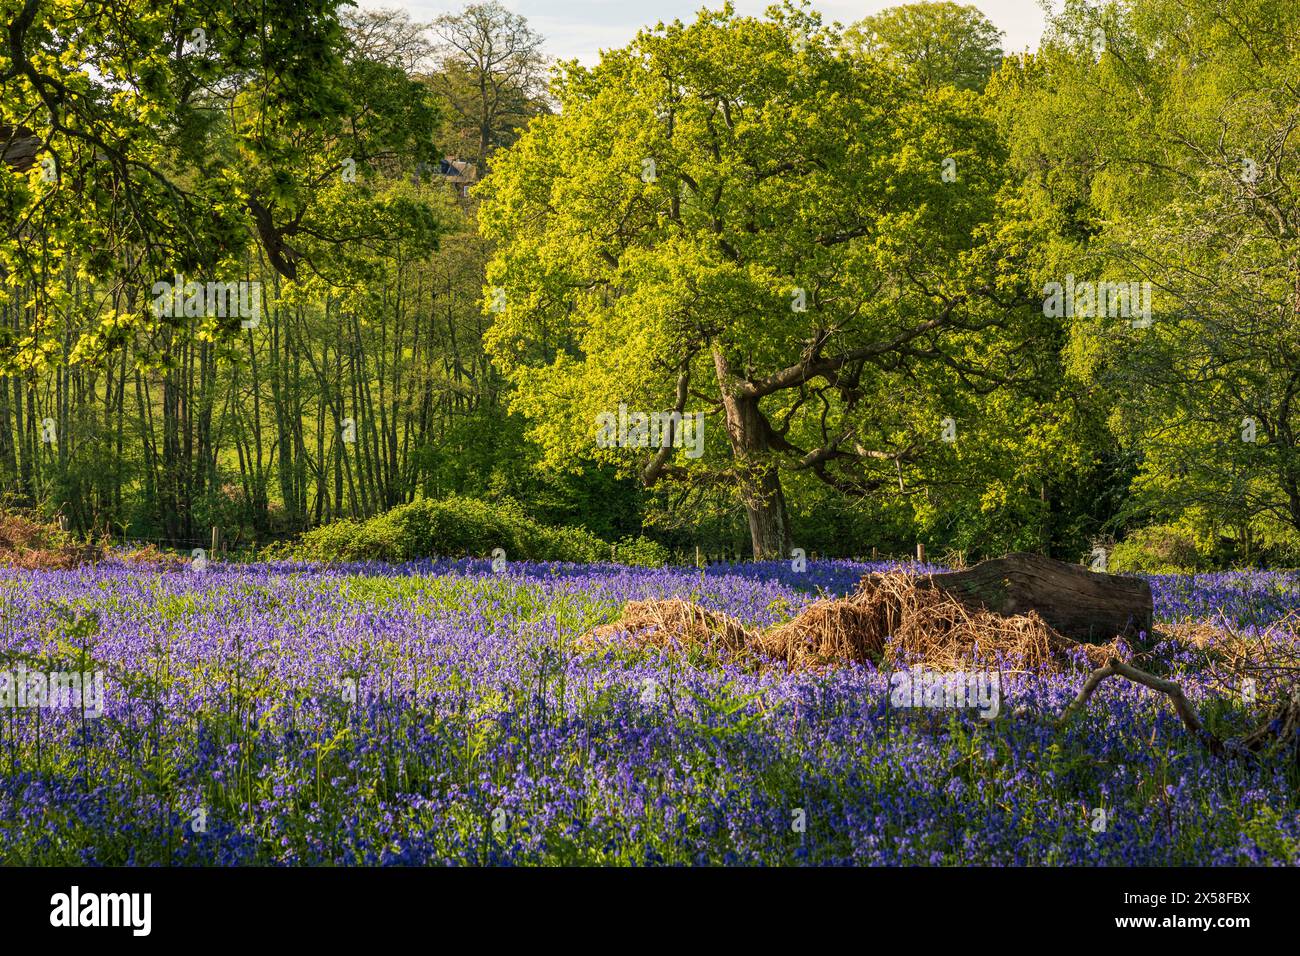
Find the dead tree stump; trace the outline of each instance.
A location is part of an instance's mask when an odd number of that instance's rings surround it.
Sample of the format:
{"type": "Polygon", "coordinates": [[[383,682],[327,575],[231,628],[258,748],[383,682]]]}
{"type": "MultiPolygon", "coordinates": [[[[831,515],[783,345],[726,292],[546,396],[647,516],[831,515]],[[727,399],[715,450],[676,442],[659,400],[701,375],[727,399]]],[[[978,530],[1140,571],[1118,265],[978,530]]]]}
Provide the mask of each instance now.
{"type": "Polygon", "coordinates": [[[938,587],[969,607],[985,609],[1006,616],[1037,611],[1046,623],[1065,636],[1087,643],[1105,643],[1117,636],[1135,637],[1141,630],[1150,634],[1153,615],[1153,596],[1148,582],[1140,578],[1091,571],[1083,567],[1028,553],[1016,553],[981,563],[967,570],[918,577],[917,585],[938,587]]]}

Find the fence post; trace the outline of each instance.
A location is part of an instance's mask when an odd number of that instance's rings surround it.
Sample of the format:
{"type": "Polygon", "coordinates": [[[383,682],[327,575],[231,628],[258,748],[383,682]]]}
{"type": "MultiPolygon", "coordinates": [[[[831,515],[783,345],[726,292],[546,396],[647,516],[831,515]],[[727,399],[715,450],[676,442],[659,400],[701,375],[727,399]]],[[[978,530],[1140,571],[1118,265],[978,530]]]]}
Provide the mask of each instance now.
{"type": "Polygon", "coordinates": [[[211,554],[215,559],[221,546],[221,536],[220,527],[213,525],[211,532],[211,554]]]}
{"type": "Polygon", "coordinates": [[[918,542],[916,546],[916,558],[918,563],[925,563],[925,544],[918,542]]]}

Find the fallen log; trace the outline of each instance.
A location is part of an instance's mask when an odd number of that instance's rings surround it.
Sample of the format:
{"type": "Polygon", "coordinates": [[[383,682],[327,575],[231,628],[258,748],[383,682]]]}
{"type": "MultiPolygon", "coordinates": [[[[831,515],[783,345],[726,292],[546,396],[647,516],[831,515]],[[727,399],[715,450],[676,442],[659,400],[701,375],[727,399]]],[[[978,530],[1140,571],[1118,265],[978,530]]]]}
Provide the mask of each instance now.
{"type": "Polygon", "coordinates": [[[973,609],[985,609],[1004,616],[1026,614],[1033,609],[1056,631],[1078,641],[1095,644],[1108,642],[1117,636],[1132,638],[1144,631],[1150,635],[1153,615],[1153,598],[1149,583],[1140,578],[1091,571],[1083,567],[1028,553],[1016,553],[981,563],[967,570],[919,576],[917,586],[939,588],[973,609]]]}

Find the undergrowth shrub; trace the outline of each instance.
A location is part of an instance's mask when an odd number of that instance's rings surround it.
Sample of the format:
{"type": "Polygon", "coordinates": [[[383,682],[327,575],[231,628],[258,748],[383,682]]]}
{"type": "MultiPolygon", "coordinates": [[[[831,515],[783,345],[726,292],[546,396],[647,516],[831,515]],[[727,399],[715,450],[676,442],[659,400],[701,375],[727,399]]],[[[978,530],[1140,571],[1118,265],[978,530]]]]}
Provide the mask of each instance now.
{"type": "Polygon", "coordinates": [[[333,561],[355,561],[376,560],[393,562],[428,557],[490,556],[496,547],[504,550],[508,559],[584,562],[610,560],[611,546],[582,528],[557,528],[541,524],[528,516],[517,502],[509,499],[496,503],[454,496],[439,500],[421,499],[366,520],[340,520],[305,533],[295,542],[264,551],[264,557],[333,561]]]}
{"type": "Polygon", "coordinates": [[[54,525],[17,513],[0,513],[0,566],[34,569],[70,568],[98,560],[103,556],[104,550],[102,543],[95,541],[84,541],[54,525]]]}
{"type": "Polygon", "coordinates": [[[1204,569],[1207,563],[1194,536],[1188,530],[1168,525],[1156,525],[1135,530],[1113,548],[1108,557],[1109,570],[1148,573],[1187,573],[1204,569]]]}

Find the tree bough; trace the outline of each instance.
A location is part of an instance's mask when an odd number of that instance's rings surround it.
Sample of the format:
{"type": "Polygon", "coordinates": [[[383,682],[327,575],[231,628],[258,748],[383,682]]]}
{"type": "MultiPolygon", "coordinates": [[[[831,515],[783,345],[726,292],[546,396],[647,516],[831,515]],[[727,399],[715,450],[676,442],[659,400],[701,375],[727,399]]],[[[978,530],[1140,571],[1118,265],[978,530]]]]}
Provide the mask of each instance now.
{"type": "Polygon", "coordinates": [[[1076,697],[1065,709],[1057,722],[1057,728],[1065,726],[1074,714],[1082,710],[1103,681],[1114,676],[1120,676],[1168,696],[1177,714],[1188,731],[1217,756],[1231,756],[1245,754],[1259,755],[1276,743],[1290,753],[1292,761],[1300,765],[1300,703],[1295,696],[1274,706],[1270,711],[1266,721],[1250,733],[1225,740],[1209,731],[1178,683],[1157,676],[1112,657],[1105,664],[1092,672],[1076,697]]]}

